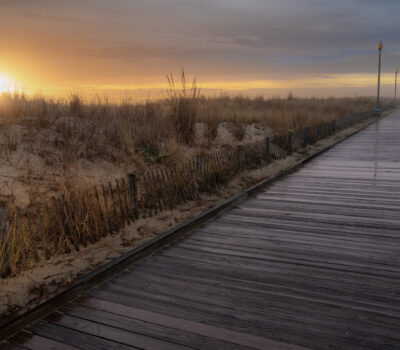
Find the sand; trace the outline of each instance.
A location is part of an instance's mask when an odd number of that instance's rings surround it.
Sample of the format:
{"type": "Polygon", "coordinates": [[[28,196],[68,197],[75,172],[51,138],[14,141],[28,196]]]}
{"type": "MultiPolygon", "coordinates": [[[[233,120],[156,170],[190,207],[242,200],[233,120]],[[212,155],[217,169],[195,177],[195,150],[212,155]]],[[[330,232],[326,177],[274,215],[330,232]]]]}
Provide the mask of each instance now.
{"type": "Polygon", "coordinates": [[[290,156],[285,159],[275,162],[264,168],[244,172],[238,176],[225,187],[218,190],[212,194],[202,194],[199,200],[186,203],[173,210],[166,211],[154,218],[141,219],[126,227],[118,234],[104,238],[99,242],[82,249],[78,252],[53,257],[49,260],[43,261],[30,270],[25,272],[18,276],[0,280],[0,316],[6,316],[18,309],[40,298],[48,293],[54,292],[59,288],[98,266],[118,257],[125,253],[159,235],[171,228],[196,216],[220,202],[247,188],[288,168],[301,159],[325,147],[334,141],[343,137],[365,125],[369,120],[351,128],[347,129],[329,138],[320,141],[316,144],[290,156]]]}

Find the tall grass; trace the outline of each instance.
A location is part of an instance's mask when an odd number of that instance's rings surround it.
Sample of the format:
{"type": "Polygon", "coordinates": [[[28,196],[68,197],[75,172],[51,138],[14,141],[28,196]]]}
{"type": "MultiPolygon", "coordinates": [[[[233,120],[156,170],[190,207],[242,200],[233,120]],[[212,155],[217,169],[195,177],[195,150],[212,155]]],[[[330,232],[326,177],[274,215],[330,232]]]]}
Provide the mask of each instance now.
{"type": "Polygon", "coordinates": [[[194,78],[190,86],[188,85],[186,75],[184,71],[181,72],[181,86],[177,86],[172,75],[167,76],[169,85],[167,102],[169,107],[168,116],[172,123],[176,138],[178,142],[188,145],[192,144],[195,132],[195,125],[198,114],[200,91],[197,86],[196,78],[194,78]]]}
{"type": "MultiPolygon", "coordinates": [[[[262,129],[270,129],[273,133],[280,134],[286,130],[299,130],[304,127],[350,115],[357,114],[374,109],[374,99],[367,97],[352,98],[302,99],[291,96],[289,99],[277,99],[251,98],[241,96],[231,97],[223,96],[212,98],[201,96],[195,79],[190,82],[183,71],[177,84],[172,76],[168,77],[169,84],[168,95],[166,99],[137,104],[127,101],[118,104],[109,102],[106,98],[100,98],[90,101],[86,101],[76,93],[65,99],[56,100],[39,96],[30,97],[19,93],[0,95],[0,118],[4,126],[0,128],[0,141],[12,152],[20,145],[33,151],[48,164],[56,168],[69,169],[82,158],[91,161],[104,160],[118,165],[125,164],[134,164],[144,167],[153,163],[175,161],[183,157],[188,147],[201,147],[201,152],[206,152],[214,147],[214,141],[221,123],[228,124],[236,140],[242,140],[247,125],[253,124],[262,129]],[[24,133],[15,146],[16,137],[7,132],[8,125],[19,124],[24,128],[24,133]],[[206,143],[196,144],[195,135],[196,125],[200,123],[204,124],[206,143]]],[[[391,100],[383,100],[383,107],[390,105],[391,100]]]]}

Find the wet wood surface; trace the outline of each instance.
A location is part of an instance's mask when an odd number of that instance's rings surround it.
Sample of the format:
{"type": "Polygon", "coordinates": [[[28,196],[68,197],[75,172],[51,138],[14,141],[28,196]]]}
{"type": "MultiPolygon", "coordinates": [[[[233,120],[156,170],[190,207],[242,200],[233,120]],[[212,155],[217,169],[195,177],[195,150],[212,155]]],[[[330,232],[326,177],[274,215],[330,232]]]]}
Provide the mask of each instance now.
{"type": "Polygon", "coordinates": [[[132,266],[86,295],[63,307],[10,339],[9,349],[225,349],[400,349],[400,112],[395,112],[316,158],[302,168],[231,210],[137,266],[132,266]]]}

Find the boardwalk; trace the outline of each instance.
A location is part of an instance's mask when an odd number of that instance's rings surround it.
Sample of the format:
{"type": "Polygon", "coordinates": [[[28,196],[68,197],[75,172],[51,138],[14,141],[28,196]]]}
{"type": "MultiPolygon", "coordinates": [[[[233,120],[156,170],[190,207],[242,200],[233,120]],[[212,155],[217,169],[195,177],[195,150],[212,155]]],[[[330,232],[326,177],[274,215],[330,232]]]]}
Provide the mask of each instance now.
{"type": "Polygon", "coordinates": [[[29,327],[29,333],[21,333],[12,340],[16,348],[45,349],[52,347],[56,349],[234,349],[400,349],[400,113],[396,112],[318,157],[302,168],[193,233],[137,266],[130,268],[93,291],[29,327]]]}

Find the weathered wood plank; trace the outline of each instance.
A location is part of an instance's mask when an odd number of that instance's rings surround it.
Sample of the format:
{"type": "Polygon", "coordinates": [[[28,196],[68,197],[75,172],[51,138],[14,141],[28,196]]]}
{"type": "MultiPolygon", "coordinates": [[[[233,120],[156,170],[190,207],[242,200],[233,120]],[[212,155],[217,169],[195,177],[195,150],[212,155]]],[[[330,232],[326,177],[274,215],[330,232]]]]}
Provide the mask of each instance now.
{"type": "MultiPolygon", "coordinates": [[[[169,316],[167,323],[160,324],[160,317],[162,321],[163,315],[154,313],[154,317],[147,317],[145,321],[137,318],[137,311],[141,314],[145,313],[147,315],[151,313],[135,309],[135,312],[126,313],[131,308],[117,304],[103,301],[101,309],[95,309],[84,306],[79,306],[63,308],[62,311],[69,315],[123,330],[133,333],[139,334],[177,345],[176,348],[179,349],[179,346],[187,346],[193,349],[207,349],[211,347],[217,347],[222,350],[249,349],[247,346],[237,346],[231,342],[223,342],[204,334],[201,336],[192,333],[192,329],[186,326],[178,329],[172,327],[171,321],[173,318],[169,316]]],[[[191,325],[195,325],[194,321],[191,325]]],[[[167,347],[172,345],[167,344],[167,347]]]]}
{"type": "MultiPolygon", "coordinates": [[[[296,350],[305,349],[302,347],[278,342],[265,338],[249,335],[251,334],[240,333],[226,329],[210,326],[209,325],[173,317],[124,305],[114,303],[104,300],[93,298],[84,298],[79,301],[82,305],[128,317],[150,323],[168,327],[208,338],[212,338],[228,344],[232,347],[228,349],[234,349],[233,344],[241,345],[249,348],[263,350],[269,348],[279,350],[296,350]]],[[[204,342],[204,338],[200,338],[200,342],[204,342]]],[[[212,343],[210,346],[213,347],[212,343]]]]}
{"type": "Polygon", "coordinates": [[[61,326],[87,334],[99,338],[107,339],[107,340],[130,346],[134,346],[143,349],[150,349],[181,350],[186,350],[191,348],[150,337],[144,336],[138,333],[134,333],[123,329],[122,324],[117,328],[113,326],[103,324],[101,319],[93,322],[86,319],[70,316],[65,314],[59,315],[52,314],[45,319],[53,324],[61,326]]]}
{"type": "Polygon", "coordinates": [[[78,347],[74,347],[60,342],[30,333],[26,332],[21,332],[10,339],[11,344],[16,344],[26,349],[38,350],[47,349],[72,350],[80,349],[78,347]]]}
{"type": "Polygon", "coordinates": [[[60,326],[56,324],[41,321],[29,328],[33,334],[64,344],[80,349],[91,350],[107,349],[126,350],[139,349],[141,348],[131,346],[108,340],[98,336],[89,334],[78,330],[60,326]]]}

